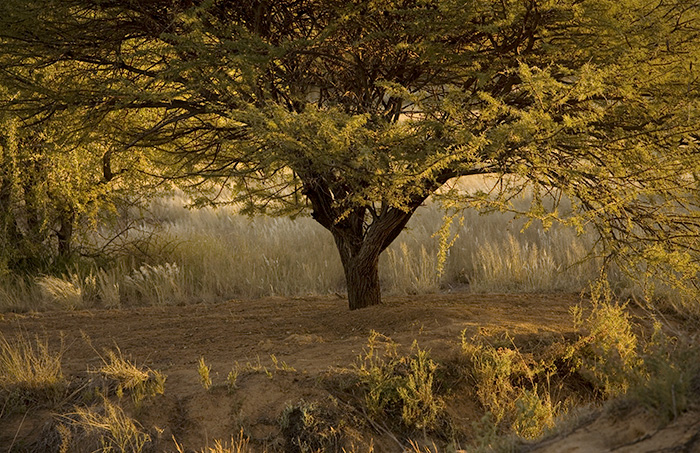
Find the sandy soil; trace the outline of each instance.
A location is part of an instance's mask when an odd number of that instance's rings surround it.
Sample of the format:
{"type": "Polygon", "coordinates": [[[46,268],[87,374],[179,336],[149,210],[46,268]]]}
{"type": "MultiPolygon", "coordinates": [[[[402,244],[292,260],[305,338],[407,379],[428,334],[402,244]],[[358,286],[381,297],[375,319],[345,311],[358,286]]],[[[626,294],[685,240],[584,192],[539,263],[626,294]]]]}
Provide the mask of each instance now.
{"type": "MultiPolygon", "coordinates": [[[[158,449],[166,451],[174,449],[173,436],[184,449],[198,449],[213,445],[214,439],[228,439],[243,428],[255,446],[273,451],[283,447],[279,426],[280,413],[291,403],[328,399],[327,375],[349,369],[363,350],[371,330],[376,330],[408,348],[415,338],[437,360],[448,360],[455,356],[463,329],[471,336],[480,329],[499,331],[505,329],[516,335],[524,336],[571,332],[572,325],[569,307],[580,302],[578,295],[496,295],[445,294],[425,296],[388,297],[383,306],[350,312],[344,299],[324,297],[232,301],[218,304],[0,315],[0,332],[9,338],[19,334],[48,337],[52,345],[64,344],[64,375],[77,378],[102,364],[100,354],[117,347],[138,364],[159,370],[167,375],[165,395],[158,397],[139,411],[139,420],[160,438],[158,449]],[[228,395],[224,386],[226,376],[235,364],[259,364],[274,370],[273,356],[293,369],[274,371],[271,378],[263,373],[248,373],[241,377],[236,391],[228,395]],[[207,393],[198,382],[197,363],[201,356],[211,365],[214,388],[207,393]]],[[[643,443],[662,434],[649,432],[649,425],[626,437],[612,433],[608,440],[599,435],[601,421],[597,418],[571,434],[575,445],[584,446],[596,440],[594,449],[565,449],[555,438],[535,451],[607,451],[646,436],[646,440],[634,444],[635,448],[618,451],[658,451],[644,448],[643,443]]],[[[0,446],[9,445],[13,439],[31,439],[51,417],[44,411],[33,411],[27,418],[11,417],[0,420],[0,446]]],[[[452,401],[452,411],[466,427],[479,415],[474,401],[452,401]]],[[[402,451],[396,441],[378,432],[374,451],[402,451]]],[[[691,424],[687,436],[698,435],[698,423],[691,424]]],[[[677,439],[664,439],[667,448],[675,445],[677,439]]]]}

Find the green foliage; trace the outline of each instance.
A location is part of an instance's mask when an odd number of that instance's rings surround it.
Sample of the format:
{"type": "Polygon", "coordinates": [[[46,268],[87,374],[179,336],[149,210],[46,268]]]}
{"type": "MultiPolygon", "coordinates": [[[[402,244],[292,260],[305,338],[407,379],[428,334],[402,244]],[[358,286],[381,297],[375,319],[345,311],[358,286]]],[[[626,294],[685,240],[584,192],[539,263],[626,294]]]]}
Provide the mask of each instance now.
{"type": "Polygon", "coordinates": [[[378,418],[400,419],[405,427],[416,429],[435,429],[439,424],[444,404],[442,400],[436,393],[435,377],[438,366],[429,356],[428,352],[419,348],[416,342],[412,345],[412,355],[402,356],[397,353],[397,345],[388,338],[372,330],[363,354],[356,363],[355,368],[364,396],[365,404],[372,416],[378,418]]]}
{"type": "Polygon", "coordinates": [[[633,332],[633,328],[626,305],[613,302],[611,293],[606,283],[600,282],[593,286],[591,296],[592,308],[587,318],[583,321],[580,307],[573,310],[575,328],[587,330],[570,349],[569,355],[576,361],[582,375],[589,380],[608,397],[624,394],[639,380],[639,374],[643,369],[644,362],[640,354],[637,335],[633,332]]]}
{"type": "MultiPolygon", "coordinates": [[[[18,273],[57,272],[65,271],[77,258],[80,253],[96,253],[85,235],[97,229],[99,225],[111,221],[118,207],[134,202],[146,193],[136,194],[133,189],[146,186],[136,183],[144,178],[135,172],[128,174],[127,169],[135,171],[133,155],[118,159],[108,145],[92,136],[66,137],[61,135],[66,124],[52,121],[35,124],[21,120],[17,113],[0,112],[0,207],[0,274],[9,271],[18,273]],[[122,167],[113,171],[112,165],[122,167]]],[[[0,85],[0,99],[6,102],[13,94],[0,85]]]]}
{"type": "Polygon", "coordinates": [[[633,323],[627,307],[614,301],[607,285],[600,282],[593,286],[590,311],[577,307],[572,310],[578,337],[572,341],[562,338],[545,345],[540,343],[530,352],[522,352],[510,335],[491,336],[481,333],[469,339],[462,335],[462,350],[468,360],[467,376],[474,383],[476,396],[486,412],[486,417],[474,428],[476,433],[475,447],[479,451],[490,448],[500,448],[508,443],[503,434],[508,431],[526,439],[537,438],[554,426],[556,418],[565,413],[570,405],[585,402],[599,403],[615,398],[630,398],[640,403],[663,421],[672,420],[688,408],[692,399],[692,381],[698,377],[698,345],[687,344],[665,334],[660,324],[656,324],[650,338],[644,342],[636,333],[642,327],[633,323]]]}
{"type": "MultiPolygon", "coordinates": [[[[2,82],[11,89],[1,104],[49,124],[52,144],[78,134],[107,148],[82,150],[76,155],[130,160],[134,167],[187,184],[203,203],[240,203],[246,213],[265,212],[294,215],[307,211],[335,237],[346,272],[351,309],[379,302],[377,257],[396,237],[416,209],[443,185],[457,176],[495,174],[499,181],[482,194],[447,190],[441,196],[454,206],[517,211],[548,227],[559,220],[580,230],[595,227],[601,252],[626,267],[631,275],[663,277],[677,285],[689,287],[700,266],[698,194],[700,101],[698,28],[700,13],[681,0],[663,2],[576,0],[382,2],[321,0],[241,3],[231,8],[218,1],[158,4],[134,2],[103,3],[86,0],[5,0],[0,8],[0,61],[2,82]],[[528,209],[518,210],[511,201],[528,188],[536,195],[528,209]],[[356,274],[371,275],[371,291],[362,292],[356,274]],[[569,210],[558,205],[564,195],[573,201],[569,210]]],[[[59,194],[89,193],[68,177],[56,181],[59,194]]],[[[90,203],[69,196],[68,211],[77,213],[90,203]]],[[[77,162],[64,148],[59,157],[77,162]]]]}
{"type": "Polygon", "coordinates": [[[545,430],[554,426],[554,418],[562,413],[561,402],[553,401],[552,391],[550,378],[558,371],[555,362],[558,357],[547,357],[546,352],[539,357],[523,354],[516,346],[513,339],[507,334],[493,345],[486,335],[479,335],[467,340],[463,332],[462,339],[462,350],[470,363],[468,371],[476,385],[476,394],[481,404],[487,412],[488,418],[482,421],[483,441],[489,443],[496,440],[495,434],[488,434],[490,428],[495,430],[502,425],[509,426],[513,432],[522,437],[530,439],[541,436],[545,430]]]}

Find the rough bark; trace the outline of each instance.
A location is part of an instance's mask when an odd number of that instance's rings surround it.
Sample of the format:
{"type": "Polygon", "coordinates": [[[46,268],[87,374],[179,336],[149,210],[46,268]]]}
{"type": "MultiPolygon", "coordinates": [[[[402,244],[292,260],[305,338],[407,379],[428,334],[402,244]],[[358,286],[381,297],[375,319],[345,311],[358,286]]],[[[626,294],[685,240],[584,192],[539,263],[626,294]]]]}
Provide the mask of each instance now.
{"type": "Polygon", "coordinates": [[[413,209],[408,212],[390,208],[368,226],[363,226],[365,210],[359,210],[351,214],[346,221],[332,226],[330,230],[334,237],[343,266],[346,280],[349,308],[352,310],[382,304],[379,276],[379,258],[381,254],[401,232],[415,210],[413,209]]]}
{"type": "Polygon", "coordinates": [[[348,237],[336,231],[334,237],[338,248],[346,279],[349,307],[352,310],[380,304],[381,300],[381,293],[378,270],[379,260],[379,254],[377,244],[366,244],[359,238],[348,237]]]}

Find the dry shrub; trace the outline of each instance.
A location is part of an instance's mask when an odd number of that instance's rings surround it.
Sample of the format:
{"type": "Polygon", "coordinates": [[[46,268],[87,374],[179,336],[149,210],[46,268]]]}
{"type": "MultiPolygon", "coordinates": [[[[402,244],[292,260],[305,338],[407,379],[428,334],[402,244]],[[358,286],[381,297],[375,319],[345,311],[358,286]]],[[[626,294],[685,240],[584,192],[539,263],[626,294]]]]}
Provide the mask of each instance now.
{"type": "Polygon", "coordinates": [[[101,405],[86,408],[78,407],[71,413],[58,416],[56,427],[60,440],[60,446],[59,451],[68,451],[76,453],[99,452],[124,452],[137,453],[153,451],[154,447],[151,436],[145,432],[140,424],[129,416],[117,405],[104,398],[101,405]]]}

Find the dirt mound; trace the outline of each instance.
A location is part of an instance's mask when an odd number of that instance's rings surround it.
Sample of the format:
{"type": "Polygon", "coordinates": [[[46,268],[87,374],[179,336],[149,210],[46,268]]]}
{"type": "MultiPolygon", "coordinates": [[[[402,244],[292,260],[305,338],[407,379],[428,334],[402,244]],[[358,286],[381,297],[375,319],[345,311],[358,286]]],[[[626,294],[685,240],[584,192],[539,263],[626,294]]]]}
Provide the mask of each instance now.
{"type": "Polygon", "coordinates": [[[657,453],[661,452],[694,453],[700,452],[700,408],[687,412],[668,425],[659,425],[659,419],[640,407],[633,406],[621,412],[612,410],[598,411],[590,414],[572,427],[551,438],[524,449],[523,453],[602,453],[607,452],[630,453],[657,453]]]}

